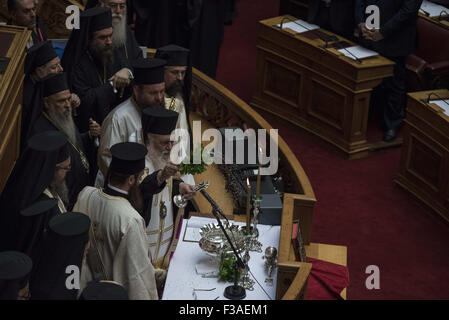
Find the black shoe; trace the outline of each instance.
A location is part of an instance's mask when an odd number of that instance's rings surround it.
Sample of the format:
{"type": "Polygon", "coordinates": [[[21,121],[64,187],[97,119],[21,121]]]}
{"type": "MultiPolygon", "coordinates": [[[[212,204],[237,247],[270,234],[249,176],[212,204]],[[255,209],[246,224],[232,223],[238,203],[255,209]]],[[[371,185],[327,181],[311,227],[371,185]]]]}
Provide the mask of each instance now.
{"type": "Polygon", "coordinates": [[[394,140],[396,136],[396,130],[392,129],[390,129],[384,132],[384,136],[383,141],[388,142],[394,140]]]}

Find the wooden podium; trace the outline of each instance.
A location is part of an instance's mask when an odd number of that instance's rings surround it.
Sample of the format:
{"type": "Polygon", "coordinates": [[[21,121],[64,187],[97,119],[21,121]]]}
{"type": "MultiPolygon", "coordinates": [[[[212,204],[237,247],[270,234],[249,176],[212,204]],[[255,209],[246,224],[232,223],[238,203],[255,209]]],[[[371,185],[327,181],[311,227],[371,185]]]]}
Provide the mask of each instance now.
{"type": "MultiPolygon", "coordinates": [[[[449,99],[449,90],[432,90],[408,94],[407,107],[407,113],[403,130],[403,141],[399,172],[395,178],[395,182],[410,192],[440,214],[445,220],[449,221],[449,116],[437,105],[430,103],[426,103],[430,93],[435,93],[443,99],[449,99]]],[[[430,100],[436,100],[436,96],[432,95],[430,100]]]]}
{"type": "Polygon", "coordinates": [[[366,135],[370,95],[373,88],[379,84],[384,78],[392,76],[394,63],[381,56],[356,61],[346,57],[334,48],[323,48],[324,42],[321,38],[328,36],[337,36],[339,41],[347,41],[351,46],[356,44],[323,29],[298,34],[288,29],[281,29],[275,25],[297,19],[292,16],[287,15],[261,21],[257,49],[256,89],[251,104],[259,110],[269,112],[294,124],[322,138],[338,148],[351,158],[366,155],[372,146],[367,143],[366,135]]]}
{"type": "Polygon", "coordinates": [[[0,193],[1,193],[14,166],[20,150],[20,135],[23,85],[24,75],[23,71],[25,58],[25,48],[31,32],[22,27],[8,26],[1,25],[0,28],[0,57],[1,61],[0,82],[0,180],[0,193]]]}

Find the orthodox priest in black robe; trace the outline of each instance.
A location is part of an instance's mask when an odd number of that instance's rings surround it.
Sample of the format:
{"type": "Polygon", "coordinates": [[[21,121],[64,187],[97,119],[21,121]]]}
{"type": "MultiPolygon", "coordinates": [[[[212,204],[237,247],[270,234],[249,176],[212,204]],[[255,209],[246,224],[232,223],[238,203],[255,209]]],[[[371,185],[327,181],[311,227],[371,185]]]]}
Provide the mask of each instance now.
{"type": "Polygon", "coordinates": [[[121,50],[112,48],[112,18],[110,9],[97,7],[81,12],[80,29],[73,30],[63,54],[62,64],[68,75],[72,90],[81,98],[81,104],[75,117],[76,124],[81,132],[87,131],[90,118],[101,124],[109,112],[117,105],[128,98],[131,93],[129,87],[132,76],[131,66],[121,50]]]}
{"type": "Polygon", "coordinates": [[[28,276],[33,264],[31,258],[22,252],[14,251],[6,251],[4,252],[0,252],[0,300],[25,300],[28,296],[28,276]]]}
{"type": "MultiPolygon", "coordinates": [[[[82,213],[69,212],[64,214],[53,217],[49,223],[48,234],[43,244],[44,248],[42,257],[38,267],[36,268],[35,275],[30,283],[31,300],[75,300],[77,296],[78,292],[77,288],[68,288],[66,283],[74,283],[69,280],[70,274],[66,274],[67,266],[75,266],[81,271],[83,259],[87,250],[87,246],[89,239],[89,230],[91,223],[90,218],[86,215],[82,213]]],[[[78,274],[73,273],[72,278],[78,274]]]]}
{"type": "MultiPolygon", "coordinates": [[[[42,89],[42,85],[41,81],[50,74],[55,74],[63,72],[60,60],[50,41],[45,41],[33,45],[27,52],[24,69],[25,75],[23,93],[22,122],[22,126],[21,135],[22,139],[21,144],[21,148],[23,149],[35,121],[40,114],[42,106],[41,101],[42,89]]],[[[78,108],[80,104],[80,99],[76,94],[72,93],[71,96],[71,104],[72,108],[78,108]]]]}
{"type": "Polygon", "coordinates": [[[64,181],[67,167],[70,167],[69,151],[67,146],[67,137],[62,133],[55,131],[48,131],[36,135],[29,139],[28,144],[16,164],[0,197],[0,251],[9,250],[18,250],[34,256],[39,240],[42,234],[50,217],[65,211],[63,202],[65,186],[64,181]],[[52,199],[56,200],[57,205],[50,203],[40,202],[52,199]]]}
{"type": "Polygon", "coordinates": [[[106,7],[111,9],[112,13],[112,27],[113,29],[112,42],[114,49],[117,49],[131,62],[144,56],[128,24],[127,9],[127,0],[89,0],[86,6],[86,10],[95,7],[106,7]]]}
{"type": "Polygon", "coordinates": [[[78,193],[86,186],[92,184],[97,168],[96,161],[96,146],[94,140],[100,133],[98,129],[99,125],[91,121],[91,130],[81,134],[74,123],[72,115],[72,109],[70,103],[70,92],[65,73],[51,75],[43,80],[43,105],[41,114],[33,126],[33,134],[51,130],[56,130],[68,135],[69,151],[71,158],[71,169],[67,174],[66,180],[68,189],[68,204],[67,209],[70,210],[76,201],[78,193]]]}

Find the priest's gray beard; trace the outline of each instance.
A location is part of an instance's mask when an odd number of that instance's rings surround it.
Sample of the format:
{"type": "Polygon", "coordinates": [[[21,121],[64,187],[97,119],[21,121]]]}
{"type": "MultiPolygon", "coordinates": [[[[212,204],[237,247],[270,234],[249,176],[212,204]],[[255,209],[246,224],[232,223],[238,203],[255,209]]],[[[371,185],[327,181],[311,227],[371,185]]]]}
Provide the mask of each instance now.
{"type": "Polygon", "coordinates": [[[170,151],[164,151],[162,152],[156,149],[154,146],[153,138],[149,138],[149,143],[147,143],[148,155],[153,165],[155,171],[160,170],[161,170],[166,166],[170,159],[170,151]]]}
{"type": "Polygon", "coordinates": [[[73,120],[72,113],[72,108],[68,111],[59,112],[52,108],[53,109],[48,109],[48,114],[51,120],[67,135],[69,139],[72,143],[77,144],[76,133],[76,127],[73,120]]]}
{"type": "Polygon", "coordinates": [[[120,14],[112,14],[112,24],[113,28],[112,43],[114,48],[118,48],[123,47],[126,45],[127,33],[126,34],[127,28],[127,24],[126,15],[125,13],[122,17],[120,14]]]}
{"type": "Polygon", "coordinates": [[[65,206],[68,206],[69,203],[68,188],[66,184],[65,180],[60,183],[51,183],[49,187],[50,192],[56,197],[59,196],[63,202],[65,206]]]}

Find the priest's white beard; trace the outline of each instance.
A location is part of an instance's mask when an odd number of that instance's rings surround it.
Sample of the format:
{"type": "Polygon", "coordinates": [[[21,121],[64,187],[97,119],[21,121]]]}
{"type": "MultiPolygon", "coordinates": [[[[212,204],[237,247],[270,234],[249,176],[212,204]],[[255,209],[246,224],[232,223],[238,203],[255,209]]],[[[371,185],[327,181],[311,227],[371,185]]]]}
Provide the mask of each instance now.
{"type": "Polygon", "coordinates": [[[151,137],[148,144],[147,142],[148,155],[153,165],[155,171],[160,170],[161,170],[166,166],[170,159],[170,151],[164,151],[162,152],[156,149],[153,144],[155,144],[154,143],[151,137]]]}
{"type": "Polygon", "coordinates": [[[113,28],[112,43],[113,47],[116,48],[124,47],[126,45],[127,33],[126,35],[127,27],[127,22],[126,15],[125,13],[122,17],[120,14],[112,14],[112,24],[113,28]],[[120,18],[120,20],[118,19],[116,18],[120,18]]]}
{"type": "Polygon", "coordinates": [[[60,197],[66,207],[69,203],[68,188],[66,183],[64,179],[64,181],[60,183],[51,183],[49,187],[50,191],[55,197],[58,196],[60,197]]]}
{"type": "Polygon", "coordinates": [[[72,108],[69,109],[71,110],[62,112],[58,112],[53,109],[48,109],[48,115],[57,126],[62,129],[63,132],[67,135],[69,139],[73,144],[77,144],[76,133],[76,127],[73,120],[72,113],[72,108]]]}

